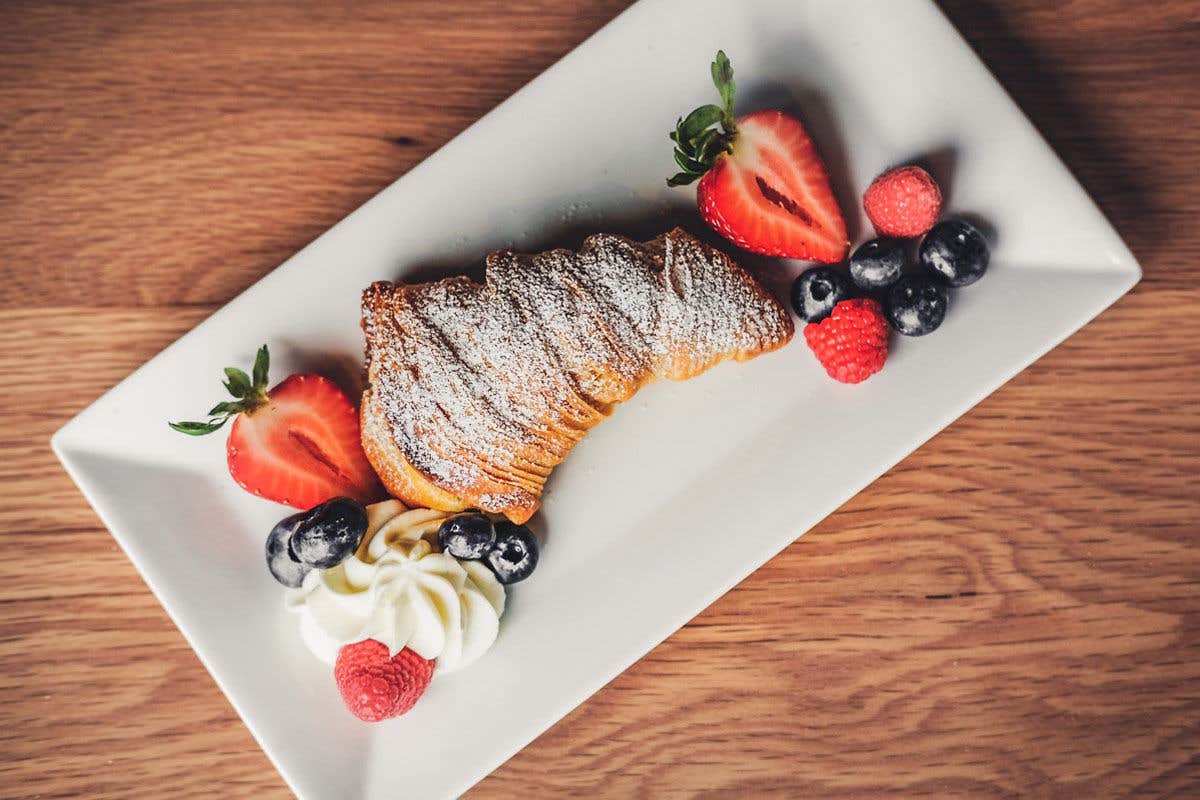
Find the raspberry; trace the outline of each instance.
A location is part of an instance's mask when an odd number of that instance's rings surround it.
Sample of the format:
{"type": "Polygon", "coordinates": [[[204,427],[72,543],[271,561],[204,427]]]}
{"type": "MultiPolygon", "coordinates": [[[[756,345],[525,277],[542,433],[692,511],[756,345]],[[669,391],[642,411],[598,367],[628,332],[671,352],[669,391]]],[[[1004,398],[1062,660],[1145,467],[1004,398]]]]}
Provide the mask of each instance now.
{"type": "Polygon", "coordinates": [[[425,691],[431,679],[435,662],[423,658],[409,648],[404,648],[393,658],[384,644],[372,639],[341,647],[334,669],[334,677],[344,701],[351,712],[364,721],[374,722],[402,715],[412,708],[425,691]]]}
{"type": "Polygon", "coordinates": [[[818,323],[809,323],[804,330],[804,336],[810,348],[831,377],[843,383],[859,383],[882,369],[887,356],[888,325],[880,306],[874,299],[855,299],[843,300],[836,305],[830,316],[818,323]]]}
{"type": "Polygon", "coordinates": [[[904,166],[884,172],[873,181],[864,194],[863,203],[867,215],[880,235],[904,238],[913,238],[924,234],[934,225],[941,211],[942,197],[940,189],[928,172],[918,166],[904,166]]]}

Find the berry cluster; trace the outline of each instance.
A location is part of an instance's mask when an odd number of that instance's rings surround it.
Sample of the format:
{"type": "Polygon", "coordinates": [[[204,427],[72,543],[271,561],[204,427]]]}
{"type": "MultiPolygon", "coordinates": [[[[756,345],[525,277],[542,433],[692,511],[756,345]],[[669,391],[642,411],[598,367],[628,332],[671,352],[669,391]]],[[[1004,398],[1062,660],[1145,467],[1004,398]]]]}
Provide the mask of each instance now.
{"type": "Polygon", "coordinates": [[[286,517],[274,526],[268,536],[265,550],[268,569],[278,582],[290,588],[298,588],[312,569],[327,569],[336,566],[357,550],[368,528],[368,514],[363,505],[351,498],[339,497],[327,501],[308,510],[286,517]]]}
{"type": "Polygon", "coordinates": [[[442,551],[460,560],[480,560],[491,570],[501,584],[508,585],[524,580],[532,574],[538,563],[538,546],[533,534],[527,527],[503,520],[494,523],[485,514],[467,513],[446,520],[439,528],[438,541],[442,551]]]}
{"type": "Polygon", "coordinates": [[[887,326],[908,337],[930,334],[943,323],[949,304],[949,289],[970,285],[985,274],[991,256],[985,236],[974,226],[961,218],[938,221],[943,196],[930,175],[919,167],[910,166],[887,171],[875,180],[864,195],[864,208],[880,236],[859,246],[850,257],[847,270],[825,267],[811,269],[799,275],[791,289],[791,305],[806,323],[805,338],[820,363],[834,380],[857,384],[882,368],[887,352],[887,326]],[[914,263],[909,259],[910,241],[921,236],[914,263]]]}
{"type": "MultiPolygon", "coordinates": [[[[266,558],[269,571],[278,582],[290,588],[301,587],[312,570],[331,569],[357,553],[369,528],[369,513],[364,506],[352,498],[338,497],[283,519],[273,527],[266,541],[266,558]]],[[[347,708],[362,720],[373,722],[405,714],[417,701],[430,683],[436,664],[406,647],[393,656],[381,642],[368,639],[342,647],[336,661],[334,677],[347,708]]],[[[488,567],[500,584],[510,585],[530,577],[538,563],[538,544],[529,528],[503,520],[496,522],[482,513],[464,513],[446,519],[439,527],[437,539],[440,550],[458,560],[478,560],[488,567]]]]}
{"type": "MultiPolygon", "coordinates": [[[[361,504],[350,498],[340,497],[325,502],[309,510],[286,517],[273,527],[266,541],[266,558],[269,571],[278,582],[290,588],[300,587],[310,570],[332,568],[357,551],[368,528],[368,512],[361,504]]],[[[493,523],[489,517],[479,513],[466,513],[449,518],[439,527],[438,540],[441,550],[460,560],[480,560],[491,570],[501,584],[507,585],[524,580],[532,574],[538,562],[538,546],[532,532],[526,527],[503,520],[493,523]]]]}

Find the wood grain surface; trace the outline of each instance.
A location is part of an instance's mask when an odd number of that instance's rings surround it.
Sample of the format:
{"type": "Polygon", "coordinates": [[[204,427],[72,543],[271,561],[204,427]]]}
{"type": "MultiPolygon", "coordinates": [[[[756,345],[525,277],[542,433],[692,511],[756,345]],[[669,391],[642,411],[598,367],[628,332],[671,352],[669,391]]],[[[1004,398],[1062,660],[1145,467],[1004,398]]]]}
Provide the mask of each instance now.
{"type": "MultiPolygon", "coordinates": [[[[559,723],[472,791],[471,797],[1200,797],[1200,141],[1200,8],[1194,0],[944,0],[942,6],[1096,199],[1140,258],[1147,276],[1133,293],[906,460],[559,723]]],[[[0,795],[7,798],[284,797],[288,791],[212,681],[50,453],[48,436],[90,401],[558,59],[623,8],[625,0],[481,2],[6,2],[0,6],[0,795]]],[[[898,54],[924,43],[886,42],[898,54]]]]}

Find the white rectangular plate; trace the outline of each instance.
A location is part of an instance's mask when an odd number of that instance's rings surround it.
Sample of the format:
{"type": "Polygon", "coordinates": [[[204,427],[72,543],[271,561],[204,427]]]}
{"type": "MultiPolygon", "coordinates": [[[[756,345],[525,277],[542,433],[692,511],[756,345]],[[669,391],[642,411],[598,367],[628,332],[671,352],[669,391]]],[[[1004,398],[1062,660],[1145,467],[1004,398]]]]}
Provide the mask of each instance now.
{"type": "Polygon", "coordinates": [[[1087,196],[934,5],[924,0],[643,0],[423,163],[129,377],[55,434],[59,457],[293,789],[304,798],[442,797],[460,794],[884,471],[1126,292],[1141,276],[1135,260],[1087,196]],[[263,537],[285,510],[244,493],[226,475],[222,436],[191,440],[169,431],[165,419],[194,417],[211,403],[222,366],[249,363],[260,342],[272,344],[274,377],[337,363],[352,374],[361,361],[360,290],[375,279],[424,279],[475,268],[489,249],[577,245],[585,231],[657,232],[694,213],[692,191],[664,188],[672,163],[666,134],[678,113],[713,99],[707,65],[718,47],[733,57],[742,111],[781,103],[806,121],[829,163],[853,235],[866,238],[857,198],[873,176],[889,165],[930,154],[952,209],[984,219],[996,234],[991,271],[981,283],[958,292],[945,325],[932,337],[898,341],[884,371],[861,386],[842,386],[825,377],[799,336],[785,349],[745,364],[720,366],[690,383],[653,385],[594,431],[553,476],[541,521],[549,533],[536,578],[514,588],[496,647],[474,668],[437,680],[410,715],[374,727],[344,711],[327,668],[306,653],[263,562],[263,537]],[[896,59],[895,41],[920,43],[896,59]]]}

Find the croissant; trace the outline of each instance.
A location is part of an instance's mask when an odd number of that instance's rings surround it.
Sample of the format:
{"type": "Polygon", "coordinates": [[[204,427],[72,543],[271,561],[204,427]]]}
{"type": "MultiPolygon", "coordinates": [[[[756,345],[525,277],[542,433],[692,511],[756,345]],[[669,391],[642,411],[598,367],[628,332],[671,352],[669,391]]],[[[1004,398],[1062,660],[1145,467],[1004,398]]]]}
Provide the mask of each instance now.
{"type": "Polygon", "coordinates": [[[547,476],[593,426],[652,379],[689,379],[724,359],[746,360],[785,345],[795,331],[789,315],[750,275],[725,255],[677,228],[645,243],[606,233],[590,236],[578,252],[559,249],[531,256],[502,250],[488,256],[483,285],[461,276],[414,286],[377,281],[363,292],[363,313],[368,381],[360,412],[363,449],[389,491],[408,505],[451,511],[478,508],[523,524],[536,512],[547,476]]]}

